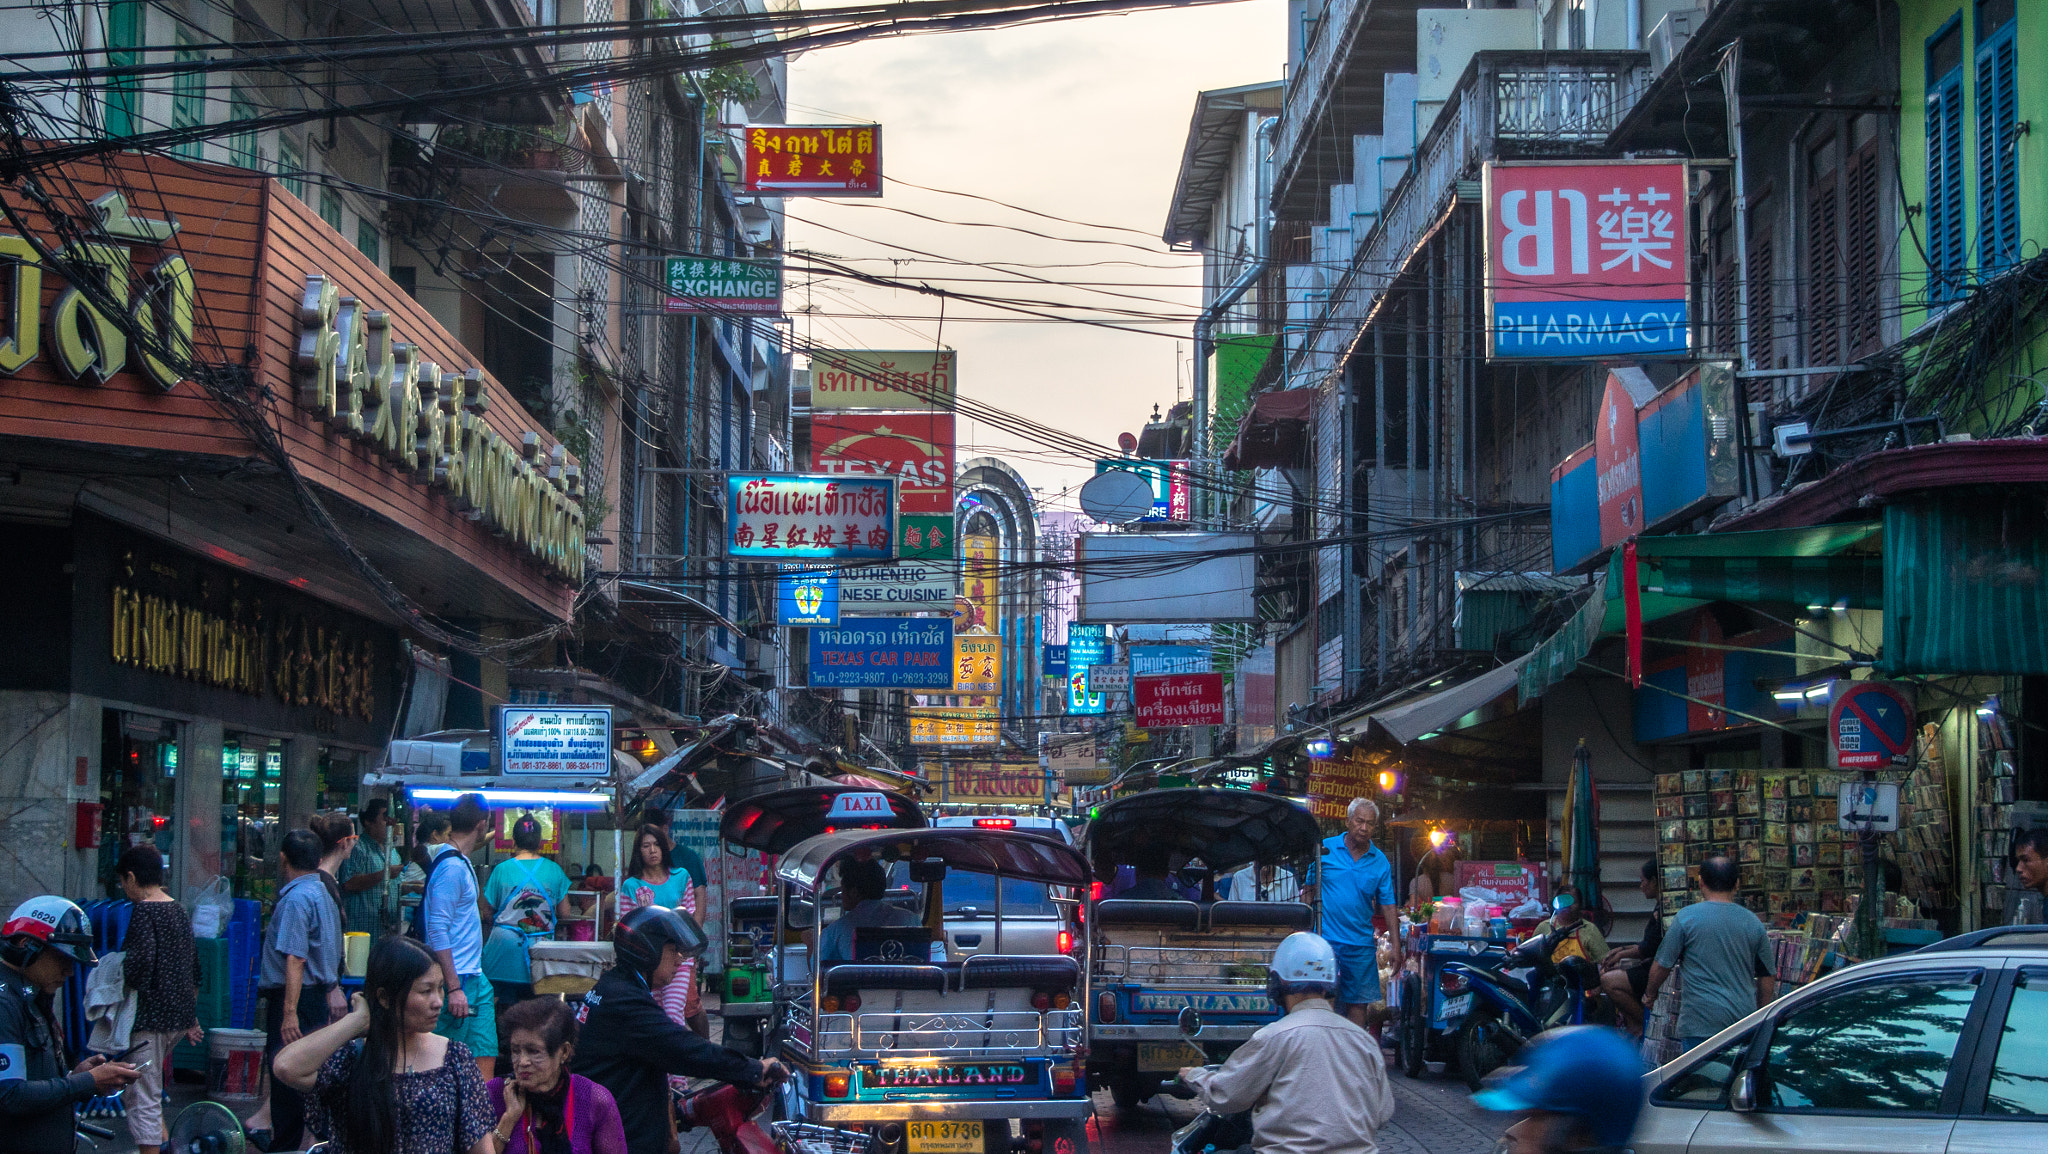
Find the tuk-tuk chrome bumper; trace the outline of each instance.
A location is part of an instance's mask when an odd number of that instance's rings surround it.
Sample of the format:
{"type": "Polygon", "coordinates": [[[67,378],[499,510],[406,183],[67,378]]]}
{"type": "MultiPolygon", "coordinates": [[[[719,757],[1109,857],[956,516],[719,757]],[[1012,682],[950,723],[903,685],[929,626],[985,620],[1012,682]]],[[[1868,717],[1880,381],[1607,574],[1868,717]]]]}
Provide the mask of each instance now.
{"type": "Polygon", "coordinates": [[[1237,1025],[1204,1024],[1198,1036],[1190,1038],[1174,1023],[1153,1025],[1121,1025],[1097,1024],[1090,1027],[1091,1041],[1188,1041],[1197,1044],[1216,1041],[1240,1041],[1250,1039],[1256,1031],[1269,1023],[1237,1025]]]}
{"type": "Polygon", "coordinates": [[[797,1098],[792,1107],[797,1120],[828,1124],[840,1124],[903,1121],[934,1121],[992,1119],[1049,1120],[1090,1118],[1093,1114],[1093,1103],[1089,1098],[1038,1100],[941,1099],[918,1101],[889,1101],[828,1104],[797,1098]]]}

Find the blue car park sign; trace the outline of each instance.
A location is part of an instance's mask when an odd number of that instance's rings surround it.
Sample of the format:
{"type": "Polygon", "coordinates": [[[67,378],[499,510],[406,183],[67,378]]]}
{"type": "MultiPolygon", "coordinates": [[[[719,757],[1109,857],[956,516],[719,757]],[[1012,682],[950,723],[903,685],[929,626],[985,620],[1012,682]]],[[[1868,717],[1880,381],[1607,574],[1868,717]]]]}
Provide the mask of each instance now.
{"type": "Polygon", "coordinates": [[[950,691],[953,685],[953,623],[949,617],[893,618],[853,618],[840,627],[812,629],[809,636],[808,685],[813,688],[883,688],[950,691]]]}

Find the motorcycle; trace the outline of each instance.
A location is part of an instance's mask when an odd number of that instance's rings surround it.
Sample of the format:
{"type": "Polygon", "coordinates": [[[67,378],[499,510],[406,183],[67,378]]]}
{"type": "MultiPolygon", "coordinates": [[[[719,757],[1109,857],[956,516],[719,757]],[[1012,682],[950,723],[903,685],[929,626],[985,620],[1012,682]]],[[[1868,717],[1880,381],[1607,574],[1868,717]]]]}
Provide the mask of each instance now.
{"type": "MultiPolygon", "coordinates": [[[[1172,1133],[1170,1154],[1229,1154],[1249,1146],[1253,1138],[1252,1118],[1250,1111],[1222,1116],[1205,1109],[1192,1120],[1172,1133]]],[[[1171,1092],[1176,1098],[1191,1099],[1198,1097],[1195,1090],[1177,1078],[1171,1092]]],[[[1219,1069],[1218,1064],[1203,1067],[1210,1072],[1219,1069]]]]}
{"type": "Polygon", "coordinates": [[[1600,988],[1597,963],[1576,954],[1553,963],[1552,955],[1565,931],[1554,931],[1517,947],[1495,962],[1447,961],[1438,979],[1446,999],[1445,1018],[1463,1017],[1457,1026],[1456,1066],[1471,1091],[1479,1090],[1486,1075],[1511,1060],[1523,1045],[1545,1030],[1588,1022],[1589,994],[1600,988]],[[1517,969],[1532,971],[1526,981],[1505,971],[1517,969]]]}

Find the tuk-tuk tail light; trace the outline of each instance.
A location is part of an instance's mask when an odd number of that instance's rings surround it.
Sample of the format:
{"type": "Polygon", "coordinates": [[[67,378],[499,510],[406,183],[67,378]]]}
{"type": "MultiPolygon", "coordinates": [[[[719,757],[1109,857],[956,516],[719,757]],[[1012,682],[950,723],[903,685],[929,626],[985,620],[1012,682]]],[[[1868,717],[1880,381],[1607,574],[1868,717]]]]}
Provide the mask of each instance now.
{"type": "Polygon", "coordinates": [[[1034,1010],[1043,1012],[1052,1009],[1052,996],[1042,990],[1034,993],[1031,999],[1031,1004],[1034,1010]]]}
{"type": "Polygon", "coordinates": [[[1469,980],[1463,973],[1445,972],[1440,977],[1440,990],[1447,995],[1455,995],[1463,992],[1469,987],[1469,980]]]}
{"type": "Polygon", "coordinates": [[[862,1005],[862,1000],[858,993],[849,993],[840,1000],[841,1008],[844,1012],[851,1013],[858,1012],[862,1005]]]}
{"type": "Polygon", "coordinates": [[[1055,1097],[1070,1097],[1076,1095],[1079,1084],[1079,1076],[1074,1066],[1055,1066],[1052,1072],[1053,1093],[1055,1097]]]}
{"type": "Polygon", "coordinates": [[[732,993],[737,997],[746,997],[751,996],[751,979],[744,975],[735,975],[731,981],[732,993]]]}
{"type": "Polygon", "coordinates": [[[1114,1023],[1117,1019],[1117,1006],[1115,995],[1108,991],[1098,993],[1097,1016],[1099,1020],[1105,1023],[1114,1023]]]}
{"type": "Polygon", "coordinates": [[[825,1096],[829,1098],[846,1098],[850,1092],[850,1075],[846,1073],[834,1073],[823,1076],[823,1087],[825,1096]]]}
{"type": "Polygon", "coordinates": [[[1053,994],[1052,1001],[1053,1008],[1059,1010],[1068,1009],[1072,1003],[1071,994],[1064,992],[1053,994]]]}
{"type": "Polygon", "coordinates": [[[1073,932],[1063,929],[1058,932],[1056,944],[1058,953],[1062,955],[1072,954],[1075,943],[1073,932]]]}

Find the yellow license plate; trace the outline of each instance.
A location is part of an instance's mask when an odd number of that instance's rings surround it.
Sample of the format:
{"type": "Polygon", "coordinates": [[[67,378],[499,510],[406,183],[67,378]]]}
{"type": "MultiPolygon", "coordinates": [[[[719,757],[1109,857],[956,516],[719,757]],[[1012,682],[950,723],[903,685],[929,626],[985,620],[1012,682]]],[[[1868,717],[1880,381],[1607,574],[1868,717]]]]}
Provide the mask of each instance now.
{"type": "Polygon", "coordinates": [[[1184,1041],[1170,1042],[1142,1042],[1137,1044],[1137,1067],[1142,1072],[1165,1072],[1176,1071],[1187,1066],[1200,1066],[1206,1064],[1208,1060],[1203,1050],[1192,1043],[1184,1041]]]}
{"type": "Polygon", "coordinates": [[[978,1121],[929,1121],[911,1122],[907,1124],[908,1148],[909,1154],[982,1154],[984,1122],[978,1121]]]}

